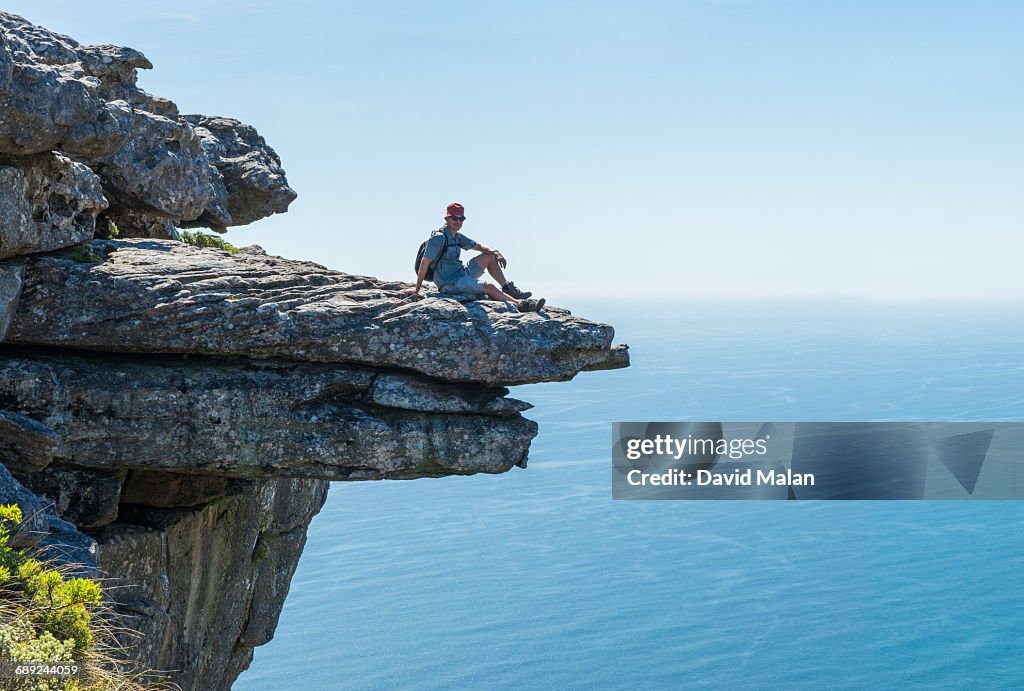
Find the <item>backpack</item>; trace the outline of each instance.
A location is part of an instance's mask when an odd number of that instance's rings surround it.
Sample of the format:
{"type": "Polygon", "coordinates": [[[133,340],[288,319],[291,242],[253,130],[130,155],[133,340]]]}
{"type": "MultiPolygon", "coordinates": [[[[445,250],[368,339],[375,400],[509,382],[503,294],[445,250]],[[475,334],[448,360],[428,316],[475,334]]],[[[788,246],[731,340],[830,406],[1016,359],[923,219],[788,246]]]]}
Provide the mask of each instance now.
{"type": "MultiPolygon", "coordinates": [[[[418,274],[421,262],[424,257],[426,247],[429,241],[430,240],[424,242],[420,245],[415,262],[414,271],[418,274]]],[[[431,262],[424,277],[425,280],[433,282],[434,278],[434,271],[436,262],[431,262]]],[[[448,247],[448,232],[443,230],[445,239],[444,246],[441,255],[437,258],[440,259],[444,254],[448,247]]]]}

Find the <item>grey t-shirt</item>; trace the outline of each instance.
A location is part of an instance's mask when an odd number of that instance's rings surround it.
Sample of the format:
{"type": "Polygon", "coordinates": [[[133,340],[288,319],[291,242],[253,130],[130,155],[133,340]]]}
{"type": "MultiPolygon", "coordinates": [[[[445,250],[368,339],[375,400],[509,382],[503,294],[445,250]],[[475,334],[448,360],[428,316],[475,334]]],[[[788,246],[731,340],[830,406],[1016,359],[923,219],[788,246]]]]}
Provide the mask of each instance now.
{"type": "Polygon", "coordinates": [[[423,256],[434,262],[434,283],[439,286],[450,283],[454,283],[459,277],[466,273],[466,269],[460,258],[461,251],[477,245],[476,241],[461,233],[457,233],[453,239],[446,227],[442,227],[433,233],[428,240],[423,256]],[[448,246],[441,257],[445,244],[445,234],[447,234],[448,246]]]}

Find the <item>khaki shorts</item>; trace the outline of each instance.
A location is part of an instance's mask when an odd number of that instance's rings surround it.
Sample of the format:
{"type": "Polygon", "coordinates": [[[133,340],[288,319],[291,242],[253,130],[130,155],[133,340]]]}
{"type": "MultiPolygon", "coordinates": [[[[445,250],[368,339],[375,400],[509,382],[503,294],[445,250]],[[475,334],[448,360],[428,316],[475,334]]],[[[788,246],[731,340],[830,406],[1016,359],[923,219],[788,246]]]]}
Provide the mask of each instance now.
{"type": "Polygon", "coordinates": [[[455,282],[442,284],[438,286],[439,292],[450,293],[455,293],[471,295],[485,295],[484,283],[478,280],[483,273],[484,269],[480,261],[483,255],[478,255],[465,264],[465,273],[458,277],[455,282]]]}

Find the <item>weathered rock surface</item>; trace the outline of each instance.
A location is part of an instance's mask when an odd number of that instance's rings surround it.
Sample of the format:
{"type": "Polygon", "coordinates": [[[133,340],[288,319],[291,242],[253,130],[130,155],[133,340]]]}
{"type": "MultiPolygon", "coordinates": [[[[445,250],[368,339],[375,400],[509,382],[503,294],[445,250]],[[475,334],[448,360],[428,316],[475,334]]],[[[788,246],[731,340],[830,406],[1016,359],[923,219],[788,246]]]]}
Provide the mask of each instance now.
{"type": "Polygon", "coordinates": [[[81,533],[71,524],[59,518],[53,510],[52,503],[47,498],[38,496],[13,477],[4,464],[0,461],[0,504],[17,504],[22,510],[22,522],[12,535],[11,545],[19,548],[30,547],[36,549],[43,555],[65,564],[73,565],[78,572],[84,575],[95,575],[97,550],[95,540],[81,533]]]}
{"type": "MultiPolygon", "coordinates": [[[[13,52],[19,55],[19,59],[32,65],[60,68],[62,73],[74,75],[96,89],[96,93],[105,101],[122,101],[152,113],[177,119],[178,109],[168,100],[153,96],[136,86],[138,69],[150,69],[154,66],[141,52],[127,47],[111,45],[82,45],[70,37],[31,23],[17,15],[0,12],[0,28],[13,52]]],[[[108,151],[90,155],[106,155],[108,151]]]]}
{"type": "Polygon", "coordinates": [[[93,239],[97,214],[108,206],[102,191],[99,178],[87,167],[58,154],[45,153],[18,159],[0,157],[0,258],[58,249],[93,239]]]}
{"type": "Polygon", "coordinates": [[[13,318],[22,287],[23,267],[21,260],[10,260],[8,261],[0,261],[0,343],[5,339],[10,323],[13,318]]]}
{"type": "MultiPolygon", "coordinates": [[[[0,30],[5,36],[11,49],[23,63],[61,68],[61,73],[74,75],[96,89],[96,93],[105,101],[123,101],[137,108],[175,119],[179,116],[176,106],[166,99],[150,95],[136,85],[138,69],[150,69],[154,66],[141,52],[127,47],[111,45],[82,45],[70,37],[33,24],[14,14],[0,12],[0,30]]],[[[105,156],[109,151],[92,154],[105,156]]]]}
{"type": "Polygon", "coordinates": [[[7,467],[15,472],[26,473],[36,472],[45,468],[52,460],[59,446],[60,437],[56,432],[45,425],[27,416],[7,411],[0,411],[0,456],[7,467]]]}
{"type": "Polygon", "coordinates": [[[21,53],[42,64],[53,65],[62,65],[77,62],[76,48],[78,44],[74,39],[29,22],[20,16],[5,12],[0,12],[0,32],[5,38],[13,51],[21,53]]]}
{"type": "Polygon", "coordinates": [[[0,100],[3,104],[3,115],[0,119],[0,152],[22,155],[58,150],[76,154],[100,156],[114,152],[126,139],[131,130],[132,114],[130,106],[121,100],[107,101],[99,93],[100,80],[86,76],[79,65],[67,65],[60,61],[68,55],[66,42],[71,40],[27,23],[19,17],[0,12],[0,100]]]}
{"type": "Polygon", "coordinates": [[[581,371],[628,366],[627,348],[610,346],[615,331],[608,325],[591,322],[554,307],[541,313],[519,314],[503,303],[481,301],[465,304],[446,298],[409,299],[403,291],[407,284],[344,274],[310,263],[245,253],[235,255],[166,241],[93,241],[94,250],[107,256],[102,264],[82,264],[60,256],[33,256],[26,261],[22,293],[7,342],[113,351],[195,353],[370,364],[379,367],[399,367],[446,380],[502,385],[570,379],[581,371]]]}
{"type": "Polygon", "coordinates": [[[211,178],[211,168],[195,130],[188,124],[140,110],[136,112],[132,135],[116,152],[107,157],[90,159],[89,163],[103,181],[104,191],[112,202],[158,216],[174,219],[193,219],[198,217],[217,196],[211,178]]]}
{"type": "MultiPolygon", "coordinates": [[[[2,463],[0,463],[0,504],[16,504],[20,507],[22,514],[22,522],[14,532],[12,536],[13,545],[19,547],[33,546],[49,531],[49,521],[46,513],[47,503],[45,498],[37,496],[16,479],[2,463]]],[[[4,455],[0,454],[0,460],[4,455]]]]}
{"type": "MultiPolygon", "coordinates": [[[[527,449],[536,432],[536,424],[517,415],[452,415],[448,407],[437,413],[378,406],[367,393],[377,375],[367,368],[266,361],[241,364],[150,358],[123,359],[69,355],[0,358],[0,402],[37,419],[58,435],[60,445],[51,453],[58,462],[86,468],[159,470],[236,477],[305,477],[340,480],[401,479],[477,473],[500,473],[526,463],[527,449]]],[[[11,461],[26,468],[29,458],[44,454],[31,443],[9,452],[11,461]]],[[[425,380],[410,384],[424,390],[431,385],[425,380]]],[[[428,397],[423,394],[413,403],[421,408],[428,397]]],[[[435,398],[451,397],[446,391],[435,398]]]]}
{"type": "Polygon", "coordinates": [[[144,634],[134,654],[158,669],[172,672],[171,677],[183,689],[227,689],[252,659],[252,646],[268,642],[274,630],[305,540],[307,525],[326,499],[326,481],[281,479],[258,482],[233,495],[196,509],[135,509],[116,524],[98,532],[100,569],[118,576],[119,588],[113,589],[128,626],[144,634]]]}
{"type": "Polygon", "coordinates": [[[53,501],[53,507],[59,515],[81,529],[106,525],[117,519],[121,488],[128,470],[121,468],[105,471],[89,470],[53,464],[40,471],[29,474],[19,473],[26,486],[38,495],[46,496],[53,501]]]}
{"type": "MultiPolygon", "coordinates": [[[[190,509],[162,509],[125,503],[120,521],[100,530],[94,540],[54,514],[52,503],[28,490],[0,464],[0,503],[15,503],[22,507],[24,520],[11,541],[16,547],[31,547],[87,576],[103,575],[113,580],[106,585],[125,626],[142,634],[125,639],[134,658],[144,660],[149,667],[164,671],[182,688],[227,689],[252,660],[252,648],[271,639],[304,544],[308,525],[325,501],[328,483],[320,480],[289,480],[241,481],[215,501],[190,509]]],[[[157,491],[160,472],[150,478],[152,492],[157,491]]]]}
{"type": "Polygon", "coordinates": [[[198,115],[187,115],[182,119],[194,126],[211,163],[216,167],[224,189],[224,206],[213,205],[196,222],[183,222],[183,226],[200,225],[217,228],[229,225],[244,225],[276,213],[284,213],[297,196],[294,190],[288,186],[279,156],[252,127],[232,118],[198,115]]]}
{"type": "MultiPolygon", "coordinates": [[[[288,186],[278,155],[252,127],[230,118],[193,115],[182,119],[174,102],[151,94],[137,86],[137,70],[153,68],[144,54],[131,48],[111,45],[83,46],[71,38],[35,25],[16,15],[0,12],[0,99],[4,104],[4,114],[0,121],[0,152],[22,156],[47,151],[62,151],[75,156],[98,173],[109,201],[115,206],[165,219],[218,229],[247,224],[271,214],[284,212],[297,194],[288,186]]],[[[126,224],[125,237],[134,237],[135,225],[126,224]]]]}
{"type": "Polygon", "coordinates": [[[532,404],[505,397],[509,389],[488,387],[471,387],[464,385],[453,385],[426,381],[419,377],[405,374],[383,373],[376,376],[367,393],[366,400],[377,405],[429,412],[468,413],[491,415],[513,415],[532,408],[532,404]]]}

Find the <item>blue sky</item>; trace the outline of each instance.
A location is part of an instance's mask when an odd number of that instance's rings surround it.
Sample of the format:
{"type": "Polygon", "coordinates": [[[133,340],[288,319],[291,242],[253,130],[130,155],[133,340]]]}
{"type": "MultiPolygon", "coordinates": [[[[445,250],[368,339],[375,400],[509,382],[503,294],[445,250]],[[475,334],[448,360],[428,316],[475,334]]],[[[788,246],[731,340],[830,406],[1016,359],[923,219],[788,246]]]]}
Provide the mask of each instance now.
{"type": "Polygon", "coordinates": [[[175,101],[183,111],[232,116],[255,125],[280,155],[298,198],[289,212],[228,233],[233,244],[259,243],[272,253],[313,260],[352,273],[411,281],[414,252],[454,199],[467,206],[466,234],[505,251],[512,279],[559,305],[581,296],[682,297],[1022,298],[1024,103],[1022,95],[1024,4],[1007,2],[697,0],[672,2],[208,2],[170,2],[5,2],[5,9],[86,43],[117,43],[144,51],[156,68],[141,74],[140,86],[175,101]]]}

